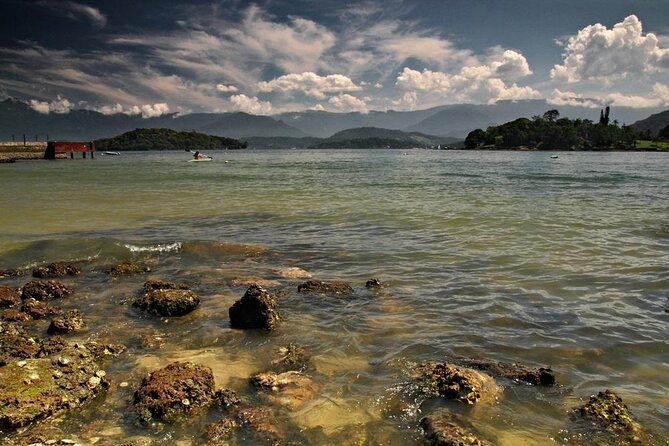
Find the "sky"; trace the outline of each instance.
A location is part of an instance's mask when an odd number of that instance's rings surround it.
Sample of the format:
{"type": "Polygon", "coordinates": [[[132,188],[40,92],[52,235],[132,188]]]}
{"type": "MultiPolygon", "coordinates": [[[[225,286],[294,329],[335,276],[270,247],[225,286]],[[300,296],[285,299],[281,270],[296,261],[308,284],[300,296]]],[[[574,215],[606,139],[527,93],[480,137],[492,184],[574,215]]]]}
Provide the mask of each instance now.
{"type": "Polygon", "coordinates": [[[669,108],[669,0],[372,0],[366,1],[326,0],[270,0],[251,2],[236,0],[0,0],[0,100],[11,96],[27,102],[39,113],[67,113],[73,109],[90,109],[106,114],[122,113],[150,117],[171,113],[243,111],[267,116],[291,111],[322,110],[336,112],[425,109],[436,105],[466,103],[487,104],[502,100],[544,99],[557,106],[567,105],[669,108]]]}

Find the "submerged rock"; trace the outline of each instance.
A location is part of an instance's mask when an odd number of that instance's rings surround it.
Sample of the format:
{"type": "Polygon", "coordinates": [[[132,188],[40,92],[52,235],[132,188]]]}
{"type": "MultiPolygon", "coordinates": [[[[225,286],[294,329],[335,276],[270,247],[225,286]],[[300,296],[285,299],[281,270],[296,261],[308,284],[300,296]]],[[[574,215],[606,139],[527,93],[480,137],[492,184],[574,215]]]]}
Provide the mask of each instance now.
{"type": "Polygon", "coordinates": [[[286,346],[283,346],[278,349],[277,354],[272,360],[271,363],[272,369],[277,372],[283,372],[292,370],[299,371],[303,371],[308,368],[311,355],[306,349],[291,343],[286,346]]]}
{"type": "Polygon", "coordinates": [[[55,306],[51,305],[46,302],[34,299],[35,298],[28,298],[23,301],[22,311],[34,319],[41,319],[49,316],[58,314],[62,312],[62,310],[59,306],[55,306]]]}
{"type": "Polygon", "coordinates": [[[134,409],[141,419],[148,422],[153,418],[168,422],[172,422],[211,404],[217,396],[212,370],[208,367],[190,362],[174,362],[163,368],[155,371],[143,379],[139,389],[135,392],[133,400],[134,409]]]}
{"type": "Polygon", "coordinates": [[[421,419],[420,424],[424,431],[426,437],[431,445],[436,446],[464,446],[468,445],[477,446],[483,446],[488,444],[479,438],[463,426],[455,415],[444,409],[442,409],[421,419]]]}
{"type": "Polygon", "coordinates": [[[250,286],[244,295],[229,308],[230,323],[233,328],[240,328],[247,329],[262,328],[268,330],[274,329],[278,323],[280,317],[275,299],[263,288],[255,284],[250,286]]]}
{"type": "Polygon", "coordinates": [[[75,266],[70,264],[66,264],[62,262],[55,262],[49,264],[45,266],[41,266],[36,268],[32,271],[32,276],[38,278],[49,278],[62,277],[67,275],[72,276],[80,274],[81,271],[75,266]]]}
{"type": "Polygon", "coordinates": [[[375,278],[373,278],[366,281],[365,287],[369,289],[375,289],[383,287],[381,281],[375,278]]]}
{"type": "Polygon", "coordinates": [[[238,425],[234,419],[226,417],[216,422],[207,425],[202,436],[207,445],[226,445],[228,444],[227,440],[231,437],[234,430],[238,425]]]}
{"type": "Polygon", "coordinates": [[[4,286],[0,286],[0,308],[10,307],[16,305],[21,302],[21,300],[18,292],[12,288],[4,286]]]}
{"type": "Polygon", "coordinates": [[[461,360],[462,364],[475,369],[484,370],[496,375],[505,377],[517,381],[521,381],[529,384],[538,385],[554,385],[556,381],[555,375],[551,368],[532,368],[516,363],[508,363],[484,360],[485,359],[470,359],[461,360]]]}
{"type": "Polygon", "coordinates": [[[34,281],[29,282],[21,288],[21,297],[24,299],[32,298],[38,300],[45,300],[55,298],[62,298],[71,294],[72,290],[62,283],[58,281],[51,280],[47,281],[34,280],[34,281]]]}
{"type": "Polygon", "coordinates": [[[145,293],[133,302],[134,306],[153,314],[161,316],[183,316],[195,310],[199,305],[200,301],[199,297],[184,284],[170,282],[154,281],[147,281],[144,286],[145,293]]]}
{"type": "Polygon", "coordinates": [[[24,271],[20,269],[0,269],[0,278],[22,276],[24,273],[24,271]]]}
{"type": "Polygon", "coordinates": [[[76,346],[60,352],[57,357],[50,357],[24,360],[20,363],[8,364],[0,369],[0,428],[4,430],[14,430],[30,423],[48,418],[63,411],[79,407],[108,386],[104,373],[83,346],[76,346]]]}
{"type": "Polygon", "coordinates": [[[39,340],[32,337],[28,334],[25,328],[15,323],[2,323],[0,326],[0,365],[4,365],[16,359],[24,359],[36,357],[40,350],[39,340]]]}
{"type": "Polygon", "coordinates": [[[230,285],[234,287],[243,286],[249,286],[255,284],[263,288],[276,287],[280,286],[282,284],[276,280],[266,279],[256,276],[244,276],[242,277],[235,277],[230,281],[230,285]]]}
{"type": "Polygon", "coordinates": [[[0,314],[0,318],[5,321],[10,322],[27,322],[32,320],[32,317],[28,314],[11,308],[5,310],[0,314]]]}
{"type": "Polygon", "coordinates": [[[641,443],[644,435],[641,427],[631,414],[627,407],[619,396],[610,390],[606,390],[590,397],[589,402],[582,406],[573,410],[571,414],[573,420],[582,420],[590,423],[592,427],[611,435],[616,439],[616,444],[624,444],[617,442],[624,439],[626,444],[631,443],[641,443]]]}
{"type": "Polygon", "coordinates": [[[71,310],[60,316],[53,318],[47,330],[50,333],[59,333],[63,334],[81,330],[85,327],[85,323],[81,314],[80,311],[75,309],[76,310],[71,310]]]}
{"type": "Polygon", "coordinates": [[[422,382],[428,394],[434,396],[439,396],[448,399],[454,399],[466,404],[476,404],[480,399],[493,400],[501,391],[492,377],[480,371],[445,363],[426,363],[413,370],[414,376],[422,382]]]}
{"type": "Polygon", "coordinates": [[[151,271],[150,267],[146,266],[146,265],[139,262],[133,261],[125,261],[117,264],[111,267],[109,274],[114,277],[125,275],[139,274],[151,271]]]}
{"type": "Polygon", "coordinates": [[[309,279],[313,277],[313,275],[307,271],[298,267],[292,267],[283,269],[279,270],[276,270],[275,273],[284,278],[289,279],[309,279]]]}
{"type": "Polygon", "coordinates": [[[307,293],[318,294],[332,296],[338,296],[351,295],[355,292],[349,283],[337,281],[331,282],[326,282],[314,280],[309,280],[298,286],[298,292],[307,293]]]}
{"type": "Polygon", "coordinates": [[[316,389],[313,379],[304,373],[297,371],[290,371],[281,373],[268,372],[258,373],[251,377],[251,382],[260,390],[264,392],[263,394],[270,403],[276,404],[291,410],[296,410],[306,402],[314,397],[316,389]]]}

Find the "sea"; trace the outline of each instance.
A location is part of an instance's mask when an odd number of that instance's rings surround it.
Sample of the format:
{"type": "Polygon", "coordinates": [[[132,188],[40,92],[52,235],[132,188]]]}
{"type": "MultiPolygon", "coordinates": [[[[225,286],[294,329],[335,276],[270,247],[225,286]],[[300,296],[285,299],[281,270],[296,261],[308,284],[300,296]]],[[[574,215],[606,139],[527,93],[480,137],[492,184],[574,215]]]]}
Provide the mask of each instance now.
{"type": "MultiPolygon", "coordinates": [[[[254,150],[210,152],[213,162],[188,164],[191,155],[183,151],[123,152],[119,157],[97,153],[95,159],[20,162],[0,165],[0,269],[23,268],[28,275],[0,279],[0,285],[19,287],[29,281],[32,267],[54,261],[78,262],[83,274],[62,279],[76,291],[58,305],[81,310],[88,328],[66,337],[72,342],[98,341],[124,343],[128,351],[103,366],[112,385],[104,395],[61,417],[54,429],[80,444],[199,444],[204,426],[226,415],[216,408],[181,423],[141,425],[132,412],[132,396],[145,375],[174,361],[191,361],[212,368],[217,386],[234,389],[247,405],[269,407],[273,427],[286,443],[354,445],[425,445],[419,419],[442,407],[453,411],[471,431],[497,445],[563,444],[589,435],[575,427],[571,412],[607,388],[619,395],[654,444],[669,444],[669,153],[589,152],[449,151],[413,150],[254,150]],[[470,406],[425,395],[411,373],[424,361],[443,361],[456,355],[552,368],[558,381],[555,386],[532,386],[497,377],[501,392],[495,399],[470,406]],[[249,376],[268,369],[278,349],[290,343],[306,348],[310,354],[311,391],[293,407],[276,406],[250,384],[249,376]],[[147,278],[186,282],[202,301],[199,308],[185,317],[164,318],[147,315],[130,305],[147,278]],[[273,332],[231,329],[227,310],[255,280],[275,296],[283,320],[273,332]],[[308,274],[315,280],[349,282],[354,295],[334,297],[297,293],[308,274]],[[113,278],[107,273],[112,264],[133,259],[151,265],[149,273],[113,278]],[[379,279],[381,289],[365,288],[368,279],[379,279]],[[300,268],[300,279],[285,273],[300,268]]],[[[239,434],[230,444],[254,444],[257,439],[239,434]]],[[[46,321],[36,327],[46,338],[46,321]]]]}

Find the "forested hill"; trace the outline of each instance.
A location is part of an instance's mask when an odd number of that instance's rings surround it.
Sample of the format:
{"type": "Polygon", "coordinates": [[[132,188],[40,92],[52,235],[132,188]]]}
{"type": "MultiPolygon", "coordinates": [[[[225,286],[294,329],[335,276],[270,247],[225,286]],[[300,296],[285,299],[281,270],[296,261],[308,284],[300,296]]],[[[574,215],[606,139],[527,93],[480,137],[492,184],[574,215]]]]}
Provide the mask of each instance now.
{"type": "Polygon", "coordinates": [[[97,151],[128,151],[151,150],[182,150],[186,149],[195,150],[245,149],[248,143],[233,139],[224,137],[208,135],[196,132],[182,132],[161,128],[153,128],[149,129],[136,129],[111,138],[95,140],[97,151]]]}
{"type": "Polygon", "coordinates": [[[558,110],[549,110],[542,116],[536,116],[531,119],[521,118],[499,126],[490,127],[486,130],[478,129],[470,132],[465,141],[465,148],[470,149],[481,148],[485,149],[552,150],[634,150],[636,139],[643,139],[646,134],[630,126],[619,126],[616,121],[609,123],[608,108],[605,116],[603,110],[599,122],[595,124],[592,120],[560,118],[558,110]]]}

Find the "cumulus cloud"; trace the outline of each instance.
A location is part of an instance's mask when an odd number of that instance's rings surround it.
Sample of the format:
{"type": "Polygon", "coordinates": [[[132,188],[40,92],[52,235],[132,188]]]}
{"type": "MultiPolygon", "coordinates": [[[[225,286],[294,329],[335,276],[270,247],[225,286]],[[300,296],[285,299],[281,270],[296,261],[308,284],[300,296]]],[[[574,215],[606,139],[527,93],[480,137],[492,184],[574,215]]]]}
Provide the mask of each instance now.
{"type": "Polygon", "coordinates": [[[651,33],[644,34],[641,21],[634,15],[629,15],[622,22],[615,24],[611,30],[599,23],[587,26],[579,31],[577,35],[570,37],[565,47],[563,64],[554,66],[550,73],[550,79],[572,83],[585,79],[594,79],[609,78],[616,79],[639,73],[650,73],[669,69],[669,48],[662,48],[658,37],[651,33]]]}
{"type": "MultiPolygon", "coordinates": [[[[443,99],[453,102],[485,102],[492,103],[498,100],[513,100],[539,98],[541,93],[529,86],[522,87],[514,83],[508,84],[509,80],[517,79],[532,73],[524,56],[517,52],[509,50],[492,53],[485,62],[463,67],[458,71],[454,73],[427,70],[419,71],[406,67],[402,71],[397,78],[396,85],[401,89],[408,92],[428,92],[439,95],[443,99]]],[[[417,102],[418,98],[405,93],[403,99],[397,102],[409,104],[417,102]]]]}
{"type": "Polygon", "coordinates": [[[364,101],[349,94],[342,93],[338,95],[331,97],[328,102],[336,111],[347,112],[357,111],[359,112],[366,113],[368,110],[367,105],[364,101]]]}
{"type": "Polygon", "coordinates": [[[258,85],[259,90],[265,92],[279,91],[280,92],[292,92],[297,91],[302,92],[308,96],[318,99],[324,99],[327,94],[362,90],[349,78],[340,74],[333,74],[325,76],[321,76],[312,72],[304,72],[300,74],[296,73],[287,74],[266,82],[260,82],[258,85]]]}
{"type": "Polygon", "coordinates": [[[266,115],[270,113],[272,109],[271,103],[266,101],[261,101],[256,97],[249,97],[243,94],[240,94],[231,96],[230,100],[233,105],[235,110],[257,115],[266,115]]]}
{"type": "Polygon", "coordinates": [[[68,114],[75,105],[65,98],[58,96],[56,100],[50,102],[35,100],[31,100],[29,104],[32,109],[39,113],[46,114],[52,113],[61,114],[68,114]]]}
{"type": "Polygon", "coordinates": [[[98,9],[78,2],[72,1],[41,0],[35,4],[46,7],[56,13],[74,20],[81,21],[88,21],[94,26],[101,29],[105,27],[107,23],[107,17],[98,9]]]}
{"type": "Polygon", "coordinates": [[[238,88],[233,85],[217,84],[216,89],[220,92],[226,93],[231,92],[237,92],[238,88]]]}
{"type": "Polygon", "coordinates": [[[554,89],[551,97],[547,99],[547,103],[560,106],[581,106],[593,108],[599,108],[608,105],[623,107],[640,108],[649,108],[665,106],[669,106],[669,86],[664,85],[659,83],[655,83],[651,91],[644,95],[625,94],[618,92],[607,93],[599,95],[595,93],[587,96],[569,91],[562,91],[558,89],[554,89]]]}
{"type": "Polygon", "coordinates": [[[585,97],[574,92],[568,91],[562,91],[558,89],[554,89],[550,98],[546,98],[549,104],[560,106],[576,106],[594,108],[598,108],[606,105],[599,99],[589,97],[585,97]]]}
{"type": "Polygon", "coordinates": [[[147,104],[139,106],[140,105],[134,105],[127,108],[118,103],[113,105],[107,105],[96,108],[95,110],[106,115],[118,114],[120,113],[128,115],[140,115],[144,118],[158,117],[169,112],[169,106],[165,103],[147,104]]]}

